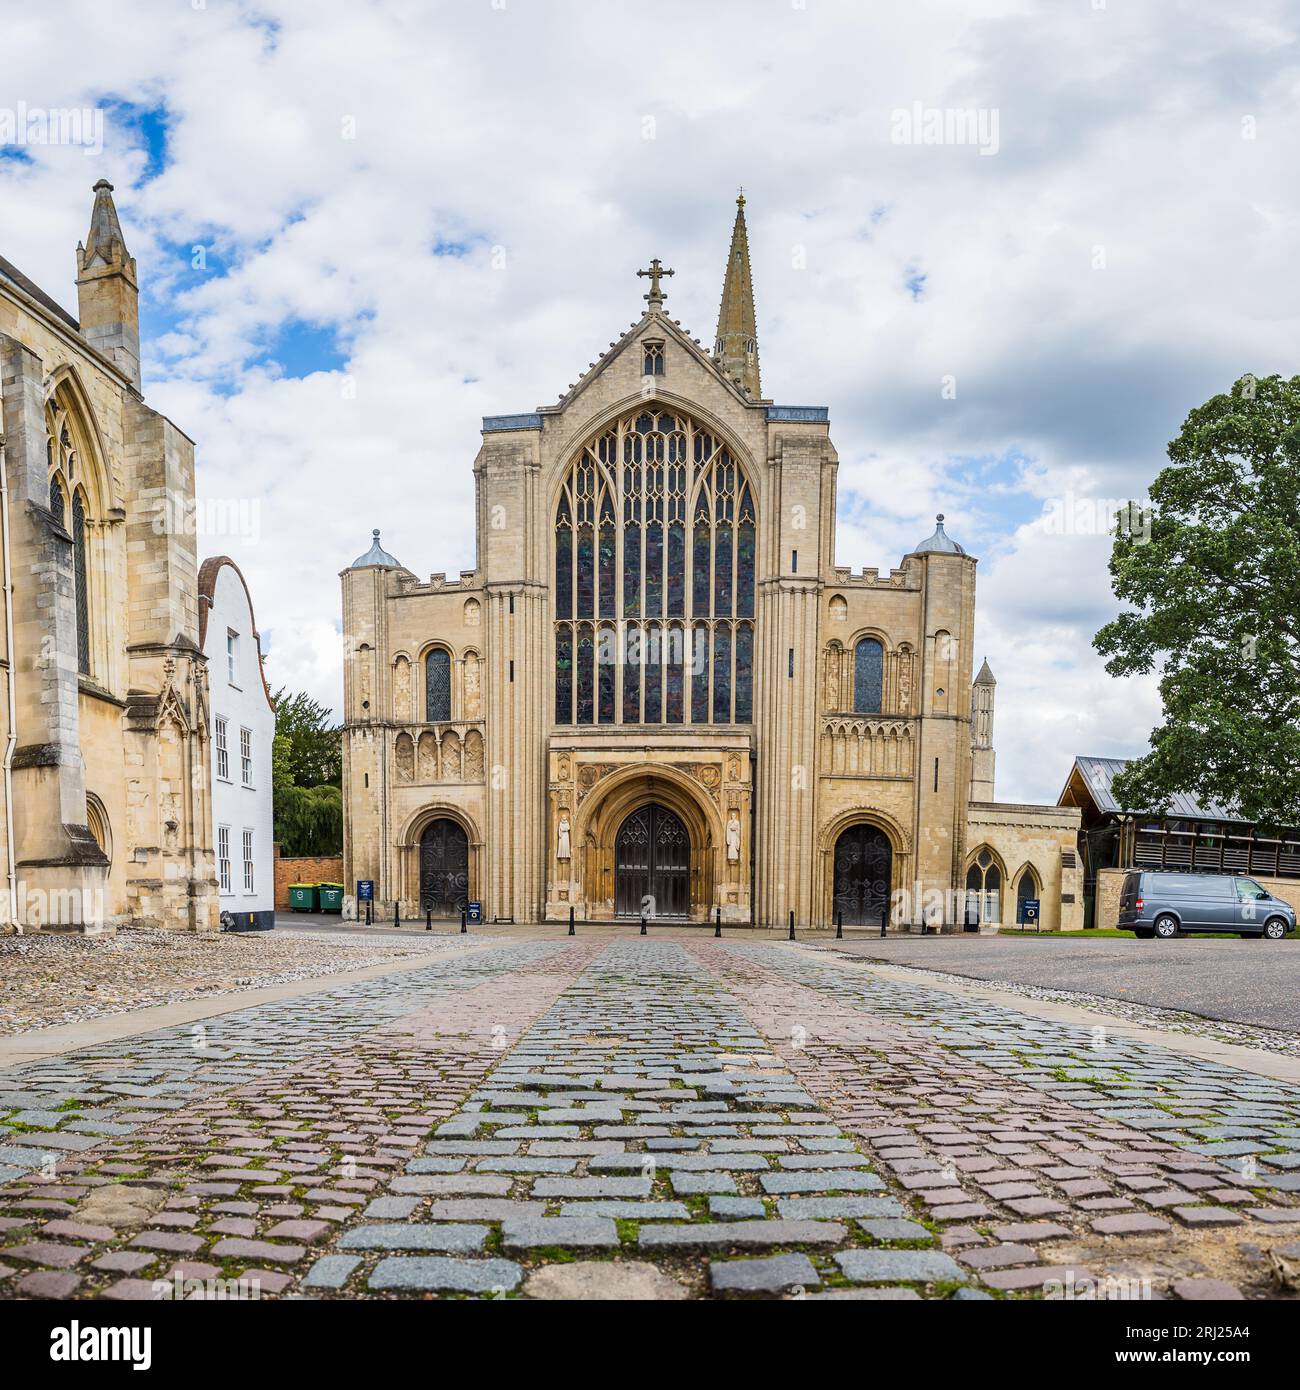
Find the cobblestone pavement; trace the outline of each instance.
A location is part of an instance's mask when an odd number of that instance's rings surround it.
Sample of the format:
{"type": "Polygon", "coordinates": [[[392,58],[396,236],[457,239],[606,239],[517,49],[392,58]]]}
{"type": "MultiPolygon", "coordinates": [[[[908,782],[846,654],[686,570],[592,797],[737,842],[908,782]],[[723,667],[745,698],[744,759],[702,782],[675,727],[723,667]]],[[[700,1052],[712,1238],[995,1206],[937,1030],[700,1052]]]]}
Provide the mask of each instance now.
{"type": "Polygon", "coordinates": [[[210,1297],[256,1289],[259,1296],[916,1299],[1087,1296],[1101,1279],[1122,1292],[1155,1297],[1284,1296],[1300,1262],[1300,1088],[932,989],[782,944],[703,937],[534,939],[520,933],[386,977],[368,979],[0,1072],[0,1297],[210,1297]]]}
{"type": "Polygon", "coordinates": [[[301,930],[197,935],[157,930],[125,930],[105,936],[58,935],[0,936],[0,1037],[48,1026],[77,1022],[155,1005],[310,979],[409,958],[430,950],[460,949],[468,943],[460,935],[385,932],[378,928],[365,929],[370,935],[329,932],[327,928],[315,933],[301,930]]]}

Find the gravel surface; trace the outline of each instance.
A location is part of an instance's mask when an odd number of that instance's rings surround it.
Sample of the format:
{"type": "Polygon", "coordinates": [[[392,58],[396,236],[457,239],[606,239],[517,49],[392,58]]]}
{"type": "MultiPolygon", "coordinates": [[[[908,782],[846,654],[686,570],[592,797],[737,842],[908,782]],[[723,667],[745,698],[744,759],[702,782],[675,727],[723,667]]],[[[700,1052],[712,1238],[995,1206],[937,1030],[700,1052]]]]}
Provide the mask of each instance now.
{"type": "Polygon", "coordinates": [[[120,930],[115,936],[41,935],[0,938],[0,1035],[12,1035],[52,1025],[72,1023],[150,1006],[321,977],[460,946],[459,937],[388,934],[380,938],[351,934],[318,934],[302,930],[198,935],[149,930],[120,930]]]}
{"type": "MultiPolygon", "coordinates": [[[[1213,1040],[1300,1058],[1300,1036],[1294,1033],[1211,1019],[1189,1012],[1153,1007],[1114,997],[1026,984],[1011,980],[993,978],[981,975],[975,982],[1022,997],[1066,1004],[1085,1009],[1093,1009],[1143,1027],[1213,1040]]],[[[972,976],[888,962],[917,976],[918,980],[970,985],[972,976]]]]}
{"type": "Polygon", "coordinates": [[[1281,942],[1187,937],[1165,941],[1089,937],[1075,934],[1040,938],[1009,933],[989,936],[902,937],[846,940],[834,944],[846,954],[892,964],[946,972],[1004,986],[1026,986],[1103,999],[1109,1009],[1121,1003],[1263,1030],[1300,1034],[1300,941],[1293,936],[1281,942]]]}

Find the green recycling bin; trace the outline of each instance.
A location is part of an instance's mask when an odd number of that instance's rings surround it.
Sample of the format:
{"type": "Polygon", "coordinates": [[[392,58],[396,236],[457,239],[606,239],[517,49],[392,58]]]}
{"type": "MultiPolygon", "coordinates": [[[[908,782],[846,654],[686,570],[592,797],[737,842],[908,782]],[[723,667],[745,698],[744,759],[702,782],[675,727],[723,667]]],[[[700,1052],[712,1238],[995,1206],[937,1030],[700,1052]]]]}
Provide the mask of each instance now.
{"type": "Polygon", "coordinates": [[[319,885],[298,883],[289,885],[289,904],[292,910],[299,912],[319,912],[319,885]]]}
{"type": "Polygon", "coordinates": [[[322,883],[317,885],[319,892],[319,910],[324,913],[341,913],[343,908],[344,885],[335,883],[322,883]]]}

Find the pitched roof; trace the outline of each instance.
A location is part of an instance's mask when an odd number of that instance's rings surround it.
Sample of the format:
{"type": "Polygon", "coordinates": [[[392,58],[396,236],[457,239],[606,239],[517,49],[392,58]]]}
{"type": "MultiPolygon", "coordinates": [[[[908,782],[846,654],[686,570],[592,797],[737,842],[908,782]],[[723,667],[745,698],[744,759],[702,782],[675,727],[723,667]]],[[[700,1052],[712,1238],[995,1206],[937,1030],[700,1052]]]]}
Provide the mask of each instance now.
{"type": "Polygon", "coordinates": [[[229,566],[243,586],[247,602],[255,647],[257,652],[259,673],[268,705],[274,710],[273,702],[265,674],[260,636],[257,629],[251,596],[246,580],[238,566],[229,556],[208,557],[201,563],[198,579],[199,605],[199,650],[205,650],[209,614],[214,601],[216,586],[222,568],[229,566]]]}
{"type": "Polygon", "coordinates": [[[24,294],[35,301],[74,330],[80,329],[77,319],[4,257],[0,257],[0,277],[7,281],[24,294]]]}
{"type": "MultiPolygon", "coordinates": [[[[1129,765],[1129,759],[1076,756],[1072,770],[1077,770],[1098,811],[1105,813],[1118,813],[1124,810],[1113,794],[1112,786],[1114,778],[1129,765]]],[[[1245,822],[1240,814],[1216,802],[1201,803],[1187,793],[1178,793],[1171,798],[1168,809],[1161,814],[1176,818],[1245,822]]]]}

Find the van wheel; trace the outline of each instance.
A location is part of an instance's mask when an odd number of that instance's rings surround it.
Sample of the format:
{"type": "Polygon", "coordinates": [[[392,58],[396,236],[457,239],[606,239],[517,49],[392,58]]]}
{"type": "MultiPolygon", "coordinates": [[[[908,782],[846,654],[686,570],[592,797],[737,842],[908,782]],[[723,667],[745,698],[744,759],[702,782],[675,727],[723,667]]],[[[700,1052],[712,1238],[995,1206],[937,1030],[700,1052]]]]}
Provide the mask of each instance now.
{"type": "Polygon", "coordinates": [[[1140,939],[1151,939],[1155,936],[1155,931],[1153,927],[1135,928],[1135,936],[1140,939]]]}
{"type": "Polygon", "coordinates": [[[1282,939],[1287,935],[1288,925],[1282,918],[1272,918],[1265,923],[1263,934],[1267,939],[1278,940],[1282,939]]]}
{"type": "Polygon", "coordinates": [[[1158,917],[1154,924],[1154,934],[1161,939],[1171,939],[1179,935],[1179,924],[1176,918],[1167,914],[1158,917]]]}

